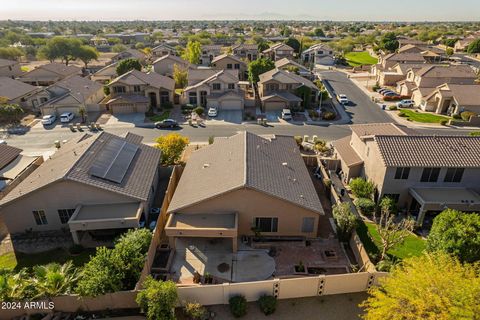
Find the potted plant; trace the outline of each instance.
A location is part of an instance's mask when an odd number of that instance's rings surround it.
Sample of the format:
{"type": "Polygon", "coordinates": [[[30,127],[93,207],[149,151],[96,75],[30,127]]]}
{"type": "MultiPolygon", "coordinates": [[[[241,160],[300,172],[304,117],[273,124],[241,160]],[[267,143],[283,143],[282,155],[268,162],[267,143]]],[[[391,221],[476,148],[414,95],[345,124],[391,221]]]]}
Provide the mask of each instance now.
{"type": "Polygon", "coordinates": [[[212,284],[213,282],[213,276],[207,272],[205,272],[204,277],[204,283],[207,284],[212,284]]]}
{"type": "Polygon", "coordinates": [[[303,263],[304,262],[300,261],[299,262],[298,264],[294,266],[295,270],[295,274],[307,274],[306,269],[306,268],[303,263]]]}

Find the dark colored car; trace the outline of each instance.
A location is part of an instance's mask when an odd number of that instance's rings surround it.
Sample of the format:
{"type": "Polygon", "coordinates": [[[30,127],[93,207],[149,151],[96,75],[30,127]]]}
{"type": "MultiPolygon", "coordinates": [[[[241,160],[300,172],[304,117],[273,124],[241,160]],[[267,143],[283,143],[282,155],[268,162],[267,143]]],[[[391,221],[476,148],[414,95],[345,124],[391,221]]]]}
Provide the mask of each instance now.
{"type": "Polygon", "coordinates": [[[175,120],[171,119],[166,119],[155,123],[155,127],[158,129],[169,128],[175,128],[179,126],[178,124],[175,120]]]}

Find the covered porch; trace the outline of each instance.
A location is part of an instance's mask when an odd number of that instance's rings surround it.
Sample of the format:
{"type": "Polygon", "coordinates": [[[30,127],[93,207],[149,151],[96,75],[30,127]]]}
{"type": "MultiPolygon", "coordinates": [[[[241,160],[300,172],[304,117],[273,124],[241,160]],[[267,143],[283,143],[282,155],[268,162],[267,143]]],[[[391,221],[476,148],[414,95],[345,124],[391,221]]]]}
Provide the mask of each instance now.
{"type": "Polygon", "coordinates": [[[417,217],[416,222],[417,226],[430,225],[435,215],[447,209],[453,209],[468,212],[476,212],[480,211],[480,195],[472,189],[462,188],[410,188],[409,193],[413,198],[410,207],[410,212],[417,217]]]}
{"type": "Polygon", "coordinates": [[[140,221],[145,219],[144,215],[144,207],[142,202],[134,202],[134,203],[116,204],[78,205],[68,223],[74,243],[81,244],[86,247],[97,246],[99,242],[107,245],[113,242],[116,237],[129,229],[140,227],[140,221]]]}

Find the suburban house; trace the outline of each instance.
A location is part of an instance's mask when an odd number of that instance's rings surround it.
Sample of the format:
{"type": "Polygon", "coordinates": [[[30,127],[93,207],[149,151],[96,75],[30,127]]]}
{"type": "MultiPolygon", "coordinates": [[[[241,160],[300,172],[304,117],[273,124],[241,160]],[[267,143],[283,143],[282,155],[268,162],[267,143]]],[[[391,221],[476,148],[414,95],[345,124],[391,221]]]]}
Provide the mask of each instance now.
{"type": "Polygon", "coordinates": [[[61,80],[73,75],[82,75],[82,68],[75,66],[71,65],[67,66],[61,63],[57,63],[53,62],[55,63],[51,63],[39,66],[32,70],[23,74],[18,80],[36,86],[49,86],[61,80]]]}
{"type": "Polygon", "coordinates": [[[480,156],[480,137],[425,135],[408,134],[405,130],[391,123],[365,124],[351,125],[352,135],[333,142],[335,153],[333,161],[337,163],[336,171],[346,184],[354,177],[363,177],[373,182],[376,187],[375,198],[380,199],[386,195],[395,200],[399,209],[408,212],[416,217],[417,225],[421,226],[426,220],[430,223],[433,216],[447,208],[457,209],[463,211],[471,212],[480,210],[480,184],[480,156]]]}
{"type": "Polygon", "coordinates": [[[258,56],[258,45],[256,44],[238,44],[233,46],[232,47],[232,51],[235,56],[251,61],[257,60],[258,56]]]}
{"type": "Polygon", "coordinates": [[[8,77],[14,79],[22,75],[22,71],[20,65],[17,61],[9,60],[0,58],[0,77],[8,77]]]}
{"type": "Polygon", "coordinates": [[[96,240],[101,241],[107,238],[111,240],[119,234],[131,228],[138,228],[148,217],[148,213],[156,191],[161,154],[160,150],[141,143],[143,137],[129,133],[124,138],[103,132],[95,136],[85,135],[79,139],[70,141],[62,145],[60,149],[23,180],[0,201],[0,215],[8,230],[13,235],[28,232],[52,232],[71,233],[74,242],[86,246],[95,246],[96,240]]]}
{"type": "Polygon", "coordinates": [[[9,77],[2,76],[0,79],[0,97],[3,97],[7,99],[7,103],[12,104],[17,104],[26,109],[30,110],[35,109],[37,105],[36,102],[35,95],[42,90],[42,89],[20,81],[13,79],[9,77]]]}
{"type": "Polygon", "coordinates": [[[457,41],[454,46],[454,51],[457,52],[465,52],[470,44],[478,38],[474,36],[469,36],[465,38],[457,41]]]}
{"type": "Polygon", "coordinates": [[[285,58],[275,61],[275,67],[278,69],[286,70],[287,71],[294,72],[310,80],[314,80],[314,75],[309,69],[302,65],[294,61],[287,58],[285,58]]]}
{"type": "Polygon", "coordinates": [[[181,68],[186,70],[195,67],[187,61],[175,55],[168,54],[159,58],[153,62],[152,66],[154,72],[164,76],[172,77],[173,73],[174,65],[176,65],[181,68]]]}
{"type": "Polygon", "coordinates": [[[437,63],[442,61],[446,56],[445,51],[437,47],[424,45],[418,45],[408,44],[399,48],[397,52],[400,53],[417,53],[421,54],[427,63],[437,63]]]}
{"type": "Polygon", "coordinates": [[[198,70],[200,72],[194,72],[197,70],[193,70],[191,78],[189,73],[189,85],[185,88],[181,98],[183,103],[190,104],[195,106],[210,107],[216,107],[222,110],[243,110],[244,106],[244,93],[239,87],[238,70],[232,70],[202,70],[198,70]],[[201,79],[193,78],[202,74],[206,77],[201,79]]]}
{"type": "Polygon", "coordinates": [[[233,55],[223,54],[218,56],[217,56],[212,60],[211,65],[212,69],[221,70],[238,70],[239,80],[244,81],[248,79],[247,64],[239,58],[233,55]]]}
{"type": "Polygon", "coordinates": [[[317,86],[309,80],[297,74],[280,69],[274,69],[259,75],[258,89],[261,101],[265,111],[278,111],[287,108],[297,109],[304,105],[310,105],[314,106],[318,102],[319,90],[317,86]],[[309,92],[308,101],[304,101],[305,97],[301,97],[298,95],[303,95],[309,92]]]}
{"type": "Polygon", "coordinates": [[[279,60],[285,58],[293,59],[294,57],[294,49],[286,44],[282,43],[278,43],[273,45],[269,48],[263,51],[262,54],[267,57],[274,61],[279,60]]]}
{"type": "Polygon", "coordinates": [[[104,84],[107,84],[118,76],[117,73],[116,68],[117,70],[118,63],[114,63],[101,68],[101,69],[90,76],[91,80],[94,81],[104,84]]]}
{"type": "Polygon", "coordinates": [[[426,46],[428,45],[426,42],[419,40],[411,38],[400,36],[396,38],[399,43],[399,47],[402,47],[407,45],[422,46],[426,46]]]}
{"type": "Polygon", "coordinates": [[[193,152],[187,163],[168,208],[169,217],[165,229],[171,247],[175,248],[176,239],[212,238],[231,238],[233,252],[237,251],[239,237],[253,235],[258,233],[265,237],[273,237],[277,239],[308,238],[317,238],[319,218],[324,212],[316,191],[297,145],[292,137],[272,135],[268,137],[262,137],[245,131],[227,138],[216,138],[213,144],[199,149],[193,152]]]}
{"type": "Polygon", "coordinates": [[[0,144],[0,200],[11,190],[23,180],[43,162],[43,157],[34,157],[21,154],[22,150],[18,148],[4,144],[0,144]]]}
{"type": "Polygon", "coordinates": [[[177,55],[177,51],[175,47],[170,45],[166,43],[162,43],[152,49],[152,56],[155,58],[164,57],[162,56],[169,55],[175,56],[177,55]]]}
{"type": "MultiPolygon", "coordinates": [[[[406,80],[408,71],[410,70],[415,71],[419,70],[424,67],[425,67],[425,63],[418,64],[402,63],[398,63],[393,66],[387,69],[381,69],[377,71],[376,78],[376,82],[378,82],[379,86],[391,86],[395,87],[402,84],[406,80]]],[[[414,89],[409,83],[409,89],[414,89]]]]}
{"type": "Polygon", "coordinates": [[[445,83],[456,84],[474,84],[477,78],[477,75],[471,67],[467,65],[427,65],[421,69],[416,70],[409,70],[405,81],[397,86],[397,91],[402,95],[411,95],[416,105],[419,106],[425,96],[429,95],[436,87],[445,83]]]}
{"type": "Polygon", "coordinates": [[[112,63],[118,62],[125,59],[136,59],[140,61],[141,63],[145,63],[147,57],[146,54],[136,49],[128,49],[124,51],[116,54],[116,55],[111,58],[112,63]]]}
{"type": "Polygon", "coordinates": [[[110,95],[104,101],[107,110],[114,114],[121,113],[132,113],[139,112],[144,113],[150,108],[162,108],[163,105],[173,103],[174,92],[175,88],[175,81],[172,79],[154,72],[145,73],[134,69],[116,78],[108,85],[110,89],[110,95]]]}
{"type": "Polygon", "coordinates": [[[410,53],[392,53],[385,55],[380,56],[377,64],[372,66],[372,73],[377,77],[379,77],[381,71],[387,70],[391,68],[397,64],[419,64],[426,63],[425,59],[421,53],[415,52],[410,53]]]}
{"type": "Polygon", "coordinates": [[[471,85],[446,83],[439,86],[423,100],[420,104],[420,109],[441,114],[460,114],[461,112],[468,111],[480,114],[480,84],[469,84],[471,85]]]}
{"type": "Polygon", "coordinates": [[[209,66],[213,59],[217,56],[221,54],[222,50],[222,46],[220,45],[202,45],[201,50],[201,54],[200,58],[199,65],[205,66],[209,66]]]}
{"type": "Polygon", "coordinates": [[[37,108],[41,111],[42,115],[48,115],[53,114],[58,116],[66,112],[71,112],[76,115],[80,115],[80,111],[83,107],[88,112],[96,112],[101,111],[101,107],[99,103],[105,96],[102,85],[99,83],[77,75],[75,75],[64,79],[44,89],[35,96],[37,103],[37,108]]]}
{"type": "Polygon", "coordinates": [[[334,50],[325,44],[320,43],[312,46],[301,53],[301,60],[304,64],[312,67],[316,67],[317,65],[322,66],[333,66],[335,63],[335,59],[334,50]]]}

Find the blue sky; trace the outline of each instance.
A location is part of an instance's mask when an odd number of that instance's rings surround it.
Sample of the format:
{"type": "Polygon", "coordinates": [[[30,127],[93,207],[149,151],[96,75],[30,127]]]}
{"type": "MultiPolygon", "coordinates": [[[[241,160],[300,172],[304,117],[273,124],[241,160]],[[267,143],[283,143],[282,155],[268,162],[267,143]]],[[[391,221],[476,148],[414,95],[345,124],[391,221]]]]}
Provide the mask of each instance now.
{"type": "Polygon", "coordinates": [[[64,20],[182,20],[203,19],[207,20],[224,19],[257,19],[261,20],[276,19],[333,20],[372,20],[383,21],[387,20],[406,21],[449,21],[480,20],[480,0],[403,0],[399,1],[383,0],[232,0],[79,0],[0,0],[0,19],[64,20]]]}

